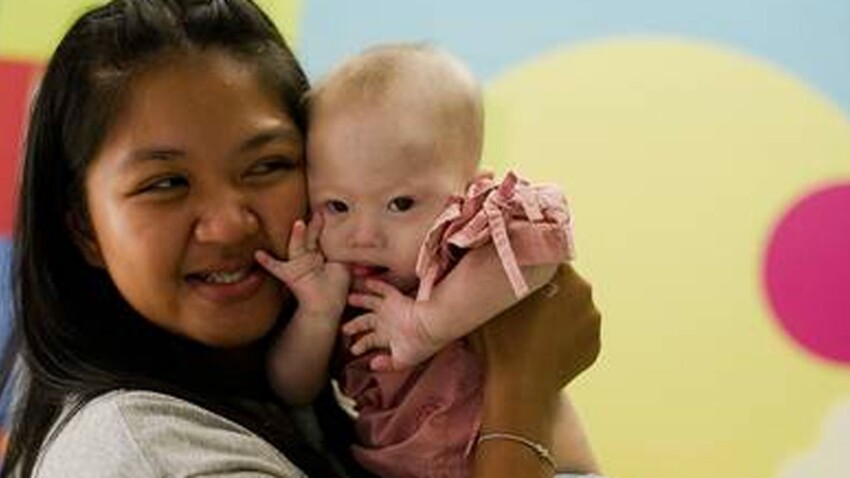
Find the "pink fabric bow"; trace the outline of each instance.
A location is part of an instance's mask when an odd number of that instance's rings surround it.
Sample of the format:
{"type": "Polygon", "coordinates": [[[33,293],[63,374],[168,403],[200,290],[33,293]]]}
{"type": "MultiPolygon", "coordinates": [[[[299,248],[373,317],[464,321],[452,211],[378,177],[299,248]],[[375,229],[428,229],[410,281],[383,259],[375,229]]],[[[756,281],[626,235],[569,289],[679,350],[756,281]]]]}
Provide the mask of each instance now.
{"type": "Polygon", "coordinates": [[[528,287],[519,267],[561,262],[574,258],[571,218],[566,200],[558,187],[551,185],[532,185],[509,171],[501,183],[494,181],[491,175],[480,175],[467,189],[466,197],[455,196],[427,234],[419,254],[416,271],[420,281],[417,300],[428,300],[434,286],[459,259],[463,251],[481,246],[492,240],[515,294],[520,297],[528,293],[528,287]]]}

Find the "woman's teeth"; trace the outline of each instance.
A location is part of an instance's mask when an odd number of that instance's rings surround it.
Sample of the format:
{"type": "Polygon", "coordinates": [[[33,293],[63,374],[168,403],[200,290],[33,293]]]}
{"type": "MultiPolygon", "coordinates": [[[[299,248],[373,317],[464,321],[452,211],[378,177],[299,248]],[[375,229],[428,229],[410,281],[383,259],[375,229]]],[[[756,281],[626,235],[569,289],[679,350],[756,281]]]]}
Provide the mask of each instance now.
{"type": "Polygon", "coordinates": [[[249,269],[242,269],[242,270],[231,272],[218,272],[205,275],[203,278],[205,282],[217,284],[231,284],[239,281],[243,279],[248,275],[249,269]]]}

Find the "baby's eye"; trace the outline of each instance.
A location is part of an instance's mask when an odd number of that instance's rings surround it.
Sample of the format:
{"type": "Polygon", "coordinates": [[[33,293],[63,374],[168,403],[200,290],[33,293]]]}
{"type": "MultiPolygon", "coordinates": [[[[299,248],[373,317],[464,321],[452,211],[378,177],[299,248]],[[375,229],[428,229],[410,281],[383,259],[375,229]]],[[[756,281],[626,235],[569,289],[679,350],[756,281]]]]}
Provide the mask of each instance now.
{"type": "Polygon", "coordinates": [[[401,196],[393,199],[389,202],[388,207],[389,210],[395,212],[404,212],[412,208],[415,203],[414,199],[410,197],[405,196],[401,196]]]}
{"type": "Polygon", "coordinates": [[[325,204],[325,208],[328,213],[333,214],[338,214],[348,212],[348,207],[346,203],[340,200],[328,200],[325,204]]]}

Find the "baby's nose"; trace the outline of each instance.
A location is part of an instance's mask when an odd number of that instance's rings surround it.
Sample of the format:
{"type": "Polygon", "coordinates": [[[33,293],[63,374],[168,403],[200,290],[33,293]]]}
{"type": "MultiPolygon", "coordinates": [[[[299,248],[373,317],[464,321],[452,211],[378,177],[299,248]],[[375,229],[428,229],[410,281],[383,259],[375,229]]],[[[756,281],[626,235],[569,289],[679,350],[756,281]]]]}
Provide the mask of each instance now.
{"type": "Polygon", "coordinates": [[[354,218],[354,222],[349,234],[349,246],[359,248],[372,248],[384,246],[386,242],[386,237],[380,222],[372,218],[360,217],[362,218],[354,218]]]}

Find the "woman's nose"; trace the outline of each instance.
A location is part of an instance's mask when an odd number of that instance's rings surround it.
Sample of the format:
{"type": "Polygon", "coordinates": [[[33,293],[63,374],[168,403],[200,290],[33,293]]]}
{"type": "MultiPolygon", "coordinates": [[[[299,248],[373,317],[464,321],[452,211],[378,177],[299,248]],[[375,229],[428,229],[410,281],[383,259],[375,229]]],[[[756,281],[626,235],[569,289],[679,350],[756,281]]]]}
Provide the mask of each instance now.
{"type": "Polygon", "coordinates": [[[348,236],[348,243],[349,247],[358,248],[372,248],[385,246],[386,241],[386,237],[379,221],[374,218],[368,217],[361,215],[360,216],[351,218],[352,223],[348,236]]]}
{"type": "Polygon", "coordinates": [[[248,202],[237,195],[222,195],[219,200],[214,201],[202,210],[194,229],[194,234],[197,241],[203,243],[236,244],[257,233],[260,227],[258,217],[248,202]]]}

